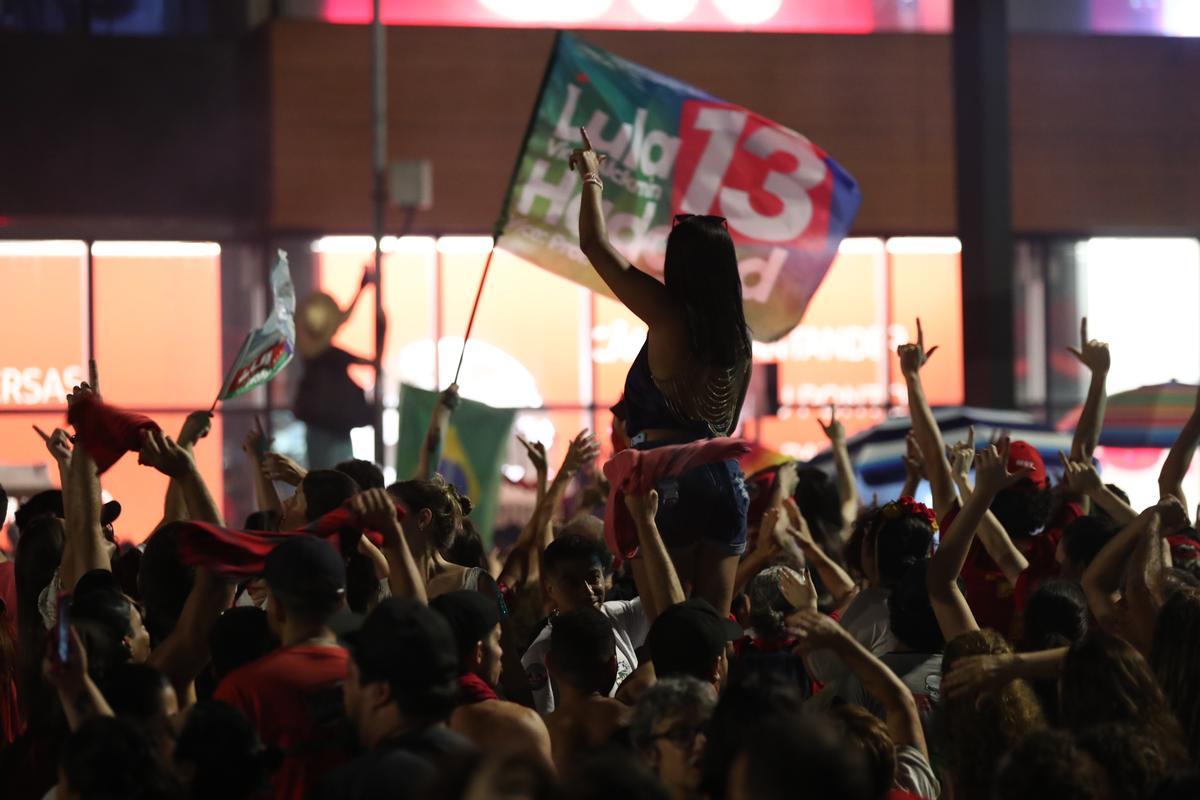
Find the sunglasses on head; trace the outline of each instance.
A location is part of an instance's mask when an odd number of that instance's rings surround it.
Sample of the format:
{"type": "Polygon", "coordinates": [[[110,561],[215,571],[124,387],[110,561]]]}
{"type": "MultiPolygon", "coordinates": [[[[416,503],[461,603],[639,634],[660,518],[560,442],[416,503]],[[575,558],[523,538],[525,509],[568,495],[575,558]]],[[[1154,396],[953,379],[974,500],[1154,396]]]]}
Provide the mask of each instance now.
{"type": "Polygon", "coordinates": [[[727,218],[717,215],[701,215],[686,213],[674,214],[672,226],[673,227],[686,220],[695,218],[710,223],[719,223],[728,230],[727,218]]]}

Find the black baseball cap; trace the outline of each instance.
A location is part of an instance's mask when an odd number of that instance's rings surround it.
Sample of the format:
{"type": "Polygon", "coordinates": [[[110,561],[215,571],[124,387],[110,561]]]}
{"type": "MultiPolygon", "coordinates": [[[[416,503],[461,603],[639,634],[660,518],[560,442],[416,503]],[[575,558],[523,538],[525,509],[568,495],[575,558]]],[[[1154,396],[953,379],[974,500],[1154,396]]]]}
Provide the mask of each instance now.
{"type": "Polygon", "coordinates": [[[658,678],[684,674],[703,679],[713,662],[724,650],[727,643],[741,637],[744,633],[737,623],[719,614],[713,606],[702,598],[692,598],[664,609],[650,628],[646,642],[658,678]]]}
{"type": "Polygon", "coordinates": [[[276,546],[266,557],[263,575],[270,589],[282,595],[300,598],[333,599],[345,592],[346,571],[344,562],[338,550],[328,542],[313,536],[298,534],[276,546]]]}
{"type": "Polygon", "coordinates": [[[460,590],[443,594],[431,600],[429,606],[446,620],[457,643],[456,652],[461,653],[465,652],[487,637],[490,632],[501,622],[501,615],[496,602],[477,591],[460,590]]]}
{"type": "MultiPolygon", "coordinates": [[[[44,516],[65,517],[63,492],[58,489],[49,489],[32,496],[15,511],[14,520],[19,530],[38,517],[44,516]]],[[[101,507],[101,525],[110,525],[114,523],[122,512],[121,504],[116,501],[110,501],[101,507]]]]}
{"type": "Polygon", "coordinates": [[[414,694],[456,681],[458,673],[458,660],[455,636],[446,620],[430,608],[412,599],[391,597],[384,600],[368,615],[360,629],[344,636],[363,682],[386,681],[395,686],[405,687],[408,693],[414,694]]]}

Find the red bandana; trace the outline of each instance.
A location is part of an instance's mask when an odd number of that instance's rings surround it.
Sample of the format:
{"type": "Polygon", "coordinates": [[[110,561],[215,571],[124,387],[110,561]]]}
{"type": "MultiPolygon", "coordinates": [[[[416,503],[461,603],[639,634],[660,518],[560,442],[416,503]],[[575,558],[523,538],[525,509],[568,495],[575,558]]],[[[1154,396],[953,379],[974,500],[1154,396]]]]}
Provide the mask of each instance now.
{"type": "Polygon", "coordinates": [[[470,705],[485,701],[499,699],[492,687],[476,674],[468,673],[459,676],[458,681],[460,705],[470,705]]]}

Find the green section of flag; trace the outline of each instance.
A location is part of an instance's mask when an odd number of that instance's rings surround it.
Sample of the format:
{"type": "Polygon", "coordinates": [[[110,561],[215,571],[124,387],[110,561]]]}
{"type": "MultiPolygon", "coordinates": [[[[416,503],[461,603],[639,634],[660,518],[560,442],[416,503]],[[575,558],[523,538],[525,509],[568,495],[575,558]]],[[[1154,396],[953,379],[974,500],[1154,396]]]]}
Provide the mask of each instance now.
{"type": "MultiPolygon", "coordinates": [[[[515,417],[515,410],[493,408],[484,404],[462,399],[452,415],[444,440],[437,471],[461,493],[470,497],[474,507],[470,517],[482,537],[486,547],[490,548],[501,480],[501,466],[515,417]]],[[[405,480],[415,473],[430,421],[438,401],[439,394],[402,384],[400,396],[400,426],[396,465],[398,479],[405,480]]]]}

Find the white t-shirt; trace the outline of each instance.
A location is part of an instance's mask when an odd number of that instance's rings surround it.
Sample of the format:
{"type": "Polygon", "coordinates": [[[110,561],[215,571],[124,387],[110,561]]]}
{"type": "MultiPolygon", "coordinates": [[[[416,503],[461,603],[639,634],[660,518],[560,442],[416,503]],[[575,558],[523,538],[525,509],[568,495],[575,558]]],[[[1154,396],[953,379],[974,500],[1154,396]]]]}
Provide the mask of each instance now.
{"type": "Polygon", "coordinates": [[[926,757],[916,748],[908,745],[896,748],[896,786],[928,800],[936,800],[940,795],[941,787],[926,757]]]}
{"type": "MultiPolygon", "coordinates": [[[[639,666],[635,650],[643,645],[649,629],[649,624],[640,597],[630,601],[610,601],[603,603],[600,609],[609,619],[612,625],[616,648],[617,676],[610,694],[614,697],[618,687],[639,666]]],[[[539,634],[523,656],[521,661],[531,688],[537,710],[544,716],[555,710],[555,697],[546,665],[546,656],[550,648],[552,619],[539,634]]]]}
{"type": "MultiPolygon", "coordinates": [[[[890,629],[890,613],[887,602],[890,591],[880,587],[868,587],[860,592],[846,609],[840,619],[840,625],[877,658],[896,649],[897,643],[890,629]]],[[[812,652],[805,659],[810,677],[822,683],[830,683],[850,673],[844,662],[831,650],[825,649],[812,652]]]]}

